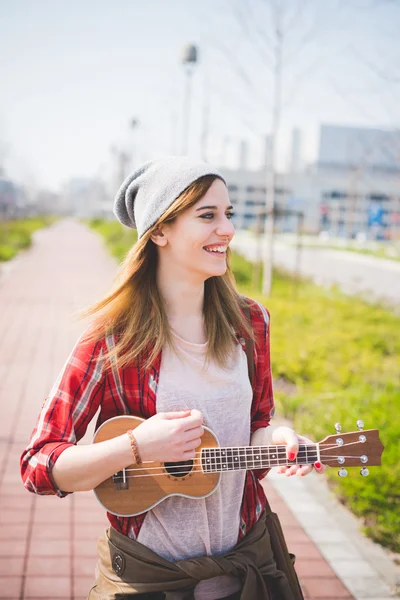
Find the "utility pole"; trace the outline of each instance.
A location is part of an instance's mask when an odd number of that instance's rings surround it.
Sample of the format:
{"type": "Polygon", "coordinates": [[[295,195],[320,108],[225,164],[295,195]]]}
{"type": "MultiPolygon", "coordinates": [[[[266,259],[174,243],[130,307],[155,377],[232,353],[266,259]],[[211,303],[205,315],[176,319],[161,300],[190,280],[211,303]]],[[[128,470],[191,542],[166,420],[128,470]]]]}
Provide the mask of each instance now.
{"type": "Polygon", "coordinates": [[[179,154],[179,125],[178,112],[173,108],[170,113],[171,132],[170,133],[170,154],[175,155],[179,154]]]}
{"type": "Polygon", "coordinates": [[[360,176],[360,166],[356,166],[355,169],[353,166],[350,176],[350,193],[347,199],[347,203],[345,213],[345,221],[344,225],[345,237],[350,241],[354,232],[354,226],[355,220],[357,199],[358,193],[357,187],[358,180],[360,176]]]}
{"type": "Polygon", "coordinates": [[[274,27],[275,31],[274,42],[273,96],[272,119],[270,150],[270,164],[266,166],[266,218],[264,231],[265,235],[265,248],[262,292],[266,295],[271,294],[272,283],[273,261],[274,229],[275,218],[274,217],[277,179],[276,166],[276,155],[278,138],[280,125],[281,109],[282,71],[282,48],[283,42],[282,19],[283,15],[282,0],[277,0],[274,12],[274,27]]]}
{"type": "Polygon", "coordinates": [[[130,122],[130,128],[133,134],[133,140],[131,146],[131,168],[134,169],[135,167],[135,162],[137,162],[137,156],[134,139],[135,137],[134,133],[137,128],[139,125],[139,120],[136,118],[132,118],[130,122]]]}
{"type": "Polygon", "coordinates": [[[116,163],[116,175],[117,179],[116,186],[119,187],[125,179],[127,175],[127,168],[129,164],[130,159],[130,155],[116,146],[111,146],[110,151],[115,159],[116,163]]]}
{"type": "Polygon", "coordinates": [[[209,87],[207,77],[204,81],[203,96],[203,103],[202,120],[201,143],[201,157],[204,162],[208,162],[207,143],[208,143],[209,127],[210,104],[209,97],[209,87]]]}
{"type": "Polygon", "coordinates": [[[188,154],[189,137],[190,122],[192,81],[193,70],[198,60],[198,51],[196,46],[189,44],[183,49],[183,62],[186,74],[186,81],[184,98],[183,117],[182,146],[182,155],[185,156],[188,154]]]}

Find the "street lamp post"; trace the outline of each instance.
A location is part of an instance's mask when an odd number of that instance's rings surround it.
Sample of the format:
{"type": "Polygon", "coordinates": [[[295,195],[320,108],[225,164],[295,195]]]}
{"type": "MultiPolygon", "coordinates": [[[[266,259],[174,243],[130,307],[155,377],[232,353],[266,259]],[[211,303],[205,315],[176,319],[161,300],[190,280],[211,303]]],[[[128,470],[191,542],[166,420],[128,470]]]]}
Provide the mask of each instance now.
{"type": "Polygon", "coordinates": [[[183,54],[183,63],[186,73],[186,83],[184,96],[183,117],[182,146],[182,155],[187,155],[188,151],[189,136],[190,120],[191,98],[192,77],[195,66],[198,60],[198,52],[197,47],[191,44],[189,44],[184,47],[183,54]]]}
{"type": "Polygon", "coordinates": [[[131,145],[131,168],[134,169],[135,167],[135,162],[137,157],[136,154],[135,149],[136,151],[135,145],[134,138],[135,140],[134,132],[137,128],[139,124],[139,120],[136,118],[132,118],[130,122],[130,128],[133,134],[133,139],[131,145]]]}

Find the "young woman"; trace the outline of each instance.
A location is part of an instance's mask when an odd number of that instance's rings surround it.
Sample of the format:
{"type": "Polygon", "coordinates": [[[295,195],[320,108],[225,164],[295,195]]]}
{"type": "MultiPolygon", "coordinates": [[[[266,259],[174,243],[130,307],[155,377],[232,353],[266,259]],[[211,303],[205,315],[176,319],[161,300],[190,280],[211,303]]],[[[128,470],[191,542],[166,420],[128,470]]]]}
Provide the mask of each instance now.
{"type": "MultiPolygon", "coordinates": [[[[39,494],[65,494],[91,489],[121,470],[139,461],[183,462],[194,459],[206,425],[215,433],[221,446],[286,444],[289,461],[295,459],[300,438],[291,428],[269,426],[274,407],[270,364],[269,313],[260,303],[239,296],[229,264],[229,245],[234,235],[231,204],[223,176],[208,165],[183,158],[173,157],[147,163],[126,179],[116,197],[114,211],[121,223],[138,230],[138,239],[121,266],[114,289],[89,312],[95,317],[89,330],[80,338],[44,405],[29,444],[20,461],[25,488],[39,494]],[[117,415],[136,415],[146,420],[136,428],[106,441],[88,445],[76,445],[100,406],[98,425],[117,415]],[[244,338],[254,338],[254,383],[250,385],[244,338]],[[247,320],[245,307],[249,307],[251,324],[247,320]]],[[[88,595],[91,600],[121,597],[214,600],[224,598],[291,600],[292,596],[280,572],[276,569],[264,521],[265,495],[259,481],[266,472],[237,470],[222,474],[220,485],[213,494],[200,500],[174,495],[138,516],[122,517],[107,513],[111,526],[98,544],[99,558],[96,584],[88,595]]],[[[312,467],[291,465],[279,469],[287,475],[307,475],[312,467]]],[[[317,462],[316,469],[322,473],[324,467],[317,462]]]]}

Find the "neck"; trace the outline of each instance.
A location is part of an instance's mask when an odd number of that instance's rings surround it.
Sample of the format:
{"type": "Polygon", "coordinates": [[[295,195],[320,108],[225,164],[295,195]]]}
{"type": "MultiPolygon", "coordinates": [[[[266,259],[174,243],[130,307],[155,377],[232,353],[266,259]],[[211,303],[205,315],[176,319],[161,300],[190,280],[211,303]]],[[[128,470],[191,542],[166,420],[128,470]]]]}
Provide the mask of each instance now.
{"type": "Polygon", "coordinates": [[[289,461],[287,457],[287,451],[286,446],[282,445],[256,446],[215,448],[203,448],[201,452],[201,464],[203,471],[207,473],[214,472],[222,472],[232,470],[243,470],[264,469],[278,466],[289,465],[312,464],[319,460],[319,444],[300,444],[298,455],[294,461],[289,461]]]}
{"type": "Polygon", "coordinates": [[[159,268],[157,272],[157,284],[161,295],[165,303],[167,315],[172,325],[173,321],[185,319],[202,319],[203,315],[204,289],[204,281],[197,278],[184,278],[183,274],[179,274],[159,268]]]}

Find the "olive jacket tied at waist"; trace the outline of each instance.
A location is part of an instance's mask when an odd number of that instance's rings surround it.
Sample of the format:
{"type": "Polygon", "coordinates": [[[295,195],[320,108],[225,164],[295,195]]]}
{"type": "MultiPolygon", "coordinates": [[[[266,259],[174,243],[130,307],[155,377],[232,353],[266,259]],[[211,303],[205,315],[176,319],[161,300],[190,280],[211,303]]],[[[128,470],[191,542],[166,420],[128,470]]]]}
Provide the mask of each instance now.
{"type": "Polygon", "coordinates": [[[175,596],[174,591],[180,590],[179,599],[185,591],[184,600],[193,600],[195,586],[202,580],[222,575],[232,575],[241,579],[243,586],[240,598],[246,600],[296,600],[291,590],[285,574],[277,569],[271,547],[270,538],[266,525],[266,514],[264,513],[254,527],[232,550],[222,555],[197,557],[173,562],[168,561],[138,542],[130,539],[111,527],[98,542],[99,561],[97,567],[97,580],[89,595],[88,600],[113,600],[116,594],[129,594],[155,592],[159,591],[166,592],[166,600],[174,600],[175,596]]]}

